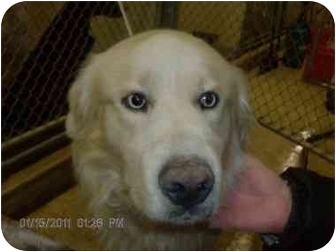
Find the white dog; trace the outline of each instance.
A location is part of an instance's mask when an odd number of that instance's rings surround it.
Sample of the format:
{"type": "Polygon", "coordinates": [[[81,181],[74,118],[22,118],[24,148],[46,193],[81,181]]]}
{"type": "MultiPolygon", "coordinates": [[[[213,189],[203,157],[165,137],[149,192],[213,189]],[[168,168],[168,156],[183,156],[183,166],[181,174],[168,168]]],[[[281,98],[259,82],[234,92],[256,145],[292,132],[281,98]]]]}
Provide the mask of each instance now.
{"type": "Polygon", "coordinates": [[[207,221],[223,202],[224,196],[233,181],[234,175],[241,169],[242,146],[245,137],[249,110],[244,87],[245,79],[241,71],[227,62],[213,49],[204,42],[186,33],[166,30],[157,30],[140,34],[119,43],[107,51],[92,57],[79,74],[69,93],[70,112],[67,117],[67,133],[73,140],[72,146],[74,164],[79,183],[83,188],[95,218],[104,220],[102,231],[107,247],[113,249],[210,249],[215,233],[208,228],[207,221]],[[109,226],[106,221],[110,218],[122,218],[126,221],[123,229],[109,226]]]}

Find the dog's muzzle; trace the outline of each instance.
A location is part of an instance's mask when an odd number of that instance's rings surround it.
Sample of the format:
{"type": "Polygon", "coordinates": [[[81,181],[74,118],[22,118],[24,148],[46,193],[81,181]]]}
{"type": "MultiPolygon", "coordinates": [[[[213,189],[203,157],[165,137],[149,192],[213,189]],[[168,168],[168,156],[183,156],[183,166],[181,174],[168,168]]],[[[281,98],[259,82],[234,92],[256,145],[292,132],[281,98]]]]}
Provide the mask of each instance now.
{"type": "Polygon", "coordinates": [[[208,163],[196,156],[187,157],[179,156],[170,159],[163,167],[159,175],[159,185],[162,192],[173,204],[181,206],[189,210],[192,207],[205,201],[212,189],[214,184],[214,175],[208,163]]]}

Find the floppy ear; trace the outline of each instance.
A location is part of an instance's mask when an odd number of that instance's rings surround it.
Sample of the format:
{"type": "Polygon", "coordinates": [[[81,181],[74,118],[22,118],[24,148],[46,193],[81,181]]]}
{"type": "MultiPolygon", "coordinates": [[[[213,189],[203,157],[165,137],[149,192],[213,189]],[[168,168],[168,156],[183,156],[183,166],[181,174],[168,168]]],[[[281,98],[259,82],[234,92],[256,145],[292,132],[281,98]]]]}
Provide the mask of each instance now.
{"type": "Polygon", "coordinates": [[[81,69],[76,79],[72,85],[68,94],[69,110],[66,120],[66,129],[67,135],[71,138],[75,139],[81,138],[88,134],[93,125],[96,123],[99,116],[99,108],[98,87],[97,89],[98,81],[96,80],[93,62],[93,58],[90,58],[85,67],[81,69]]]}
{"type": "Polygon", "coordinates": [[[247,137],[249,127],[253,121],[253,117],[251,109],[248,101],[247,88],[248,81],[246,76],[244,72],[240,69],[235,67],[233,74],[233,87],[234,93],[233,97],[234,97],[232,113],[232,126],[234,127],[233,132],[236,132],[238,138],[241,146],[243,146],[247,137]]]}

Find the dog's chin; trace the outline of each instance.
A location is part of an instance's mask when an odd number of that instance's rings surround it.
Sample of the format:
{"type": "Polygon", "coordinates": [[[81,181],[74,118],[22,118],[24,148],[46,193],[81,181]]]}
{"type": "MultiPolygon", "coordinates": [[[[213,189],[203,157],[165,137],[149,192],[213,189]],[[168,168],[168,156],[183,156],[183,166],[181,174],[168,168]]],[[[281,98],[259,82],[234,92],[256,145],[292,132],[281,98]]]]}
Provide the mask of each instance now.
{"type": "Polygon", "coordinates": [[[201,207],[197,206],[189,209],[186,209],[177,207],[168,211],[167,216],[164,221],[164,222],[168,223],[172,225],[183,226],[197,225],[198,224],[207,223],[211,216],[213,212],[213,208],[211,207],[201,207]]]}

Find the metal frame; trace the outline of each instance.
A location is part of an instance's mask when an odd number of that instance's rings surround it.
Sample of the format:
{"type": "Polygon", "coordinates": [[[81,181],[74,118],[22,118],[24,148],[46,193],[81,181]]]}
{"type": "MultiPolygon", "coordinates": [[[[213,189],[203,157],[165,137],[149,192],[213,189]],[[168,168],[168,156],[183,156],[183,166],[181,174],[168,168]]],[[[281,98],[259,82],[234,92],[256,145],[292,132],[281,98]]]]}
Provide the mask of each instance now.
{"type": "Polygon", "coordinates": [[[39,160],[40,159],[69,144],[71,140],[66,136],[64,124],[65,119],[63,116],[62,118],[43,126],[37,128],[13,139],[2,144],[2,161],[1,168],[2,180],[6,179],[9,175],[14,173],[39,160]]]}

